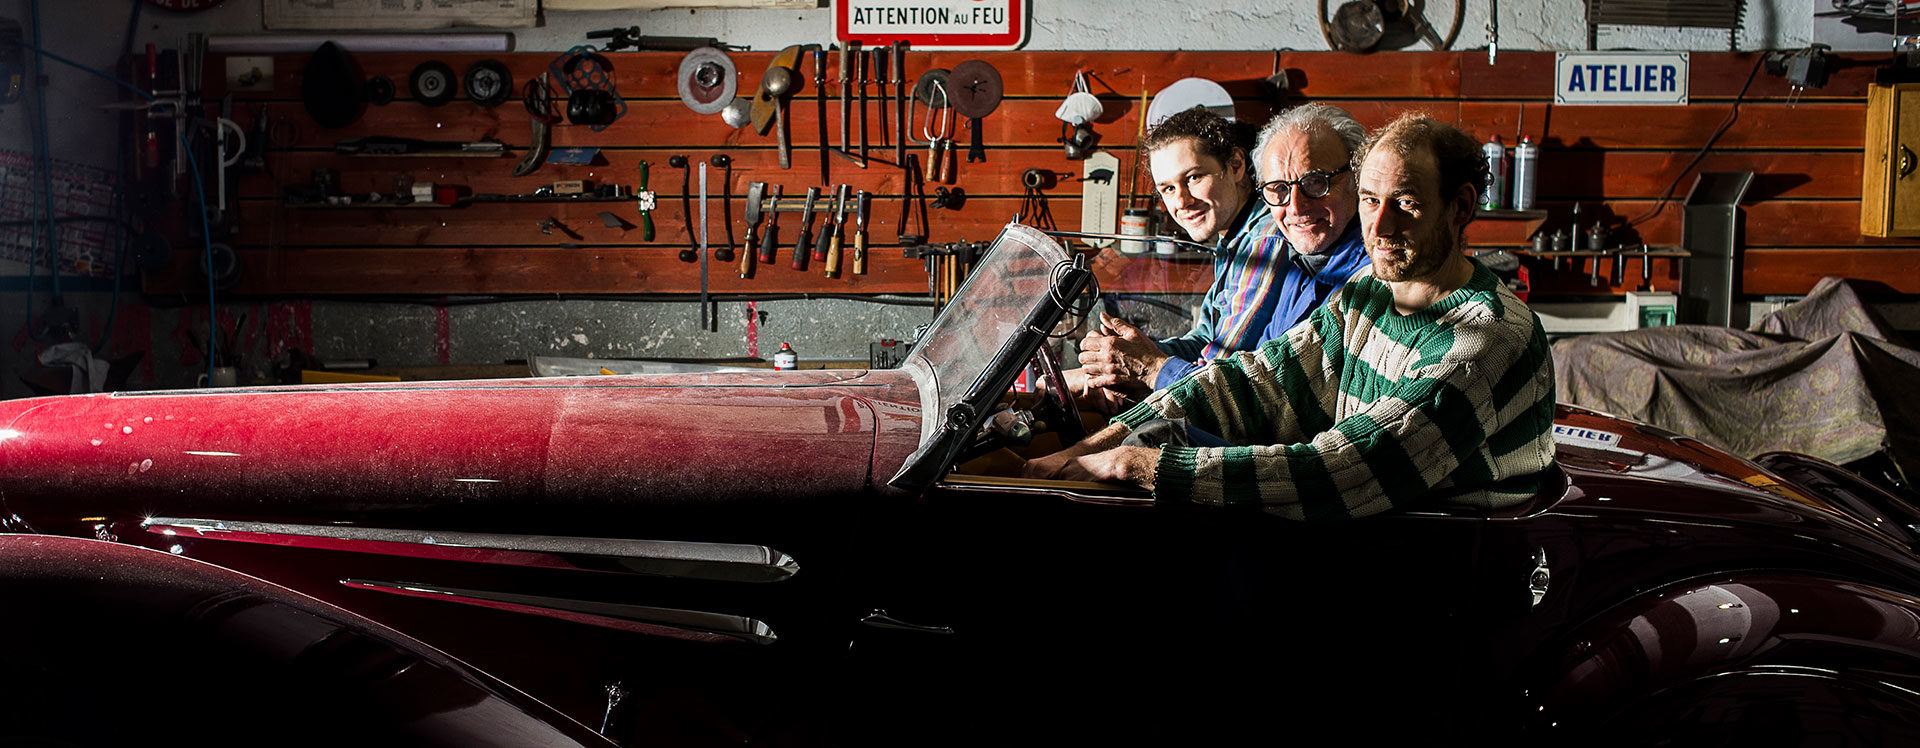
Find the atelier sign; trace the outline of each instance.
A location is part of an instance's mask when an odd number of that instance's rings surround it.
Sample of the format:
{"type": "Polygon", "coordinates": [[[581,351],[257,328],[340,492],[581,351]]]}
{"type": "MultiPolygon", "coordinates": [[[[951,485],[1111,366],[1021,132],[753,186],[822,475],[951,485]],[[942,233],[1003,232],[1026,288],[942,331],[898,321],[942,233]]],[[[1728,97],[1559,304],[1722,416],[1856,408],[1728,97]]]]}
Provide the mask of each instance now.
{"type": "Polygon", "coordinates": [[[1603,431],[1556,424],[1552,427],[1556,443],[1599,449],[1617,449],[1620,438],[1619,434],[1603,431]]]}
{"type": "Polygon", "coordinates": [[[1555,85],[1555,103],[1576,105],[1684,105],[1688,103],[1689,73],[1689,54],[1684,52],[1661,53],[1621,52],[1558,52],[1556,56],[1555,85]]]}
{"type": "Polygon", "coordinates": [[[1015,49],[1023,45],[1027,38],[1030,17],[1029,0],[834,0],[835,37],[840,42],[856,41],[870,45],[906,41],[914,49],[1015,49]]]}

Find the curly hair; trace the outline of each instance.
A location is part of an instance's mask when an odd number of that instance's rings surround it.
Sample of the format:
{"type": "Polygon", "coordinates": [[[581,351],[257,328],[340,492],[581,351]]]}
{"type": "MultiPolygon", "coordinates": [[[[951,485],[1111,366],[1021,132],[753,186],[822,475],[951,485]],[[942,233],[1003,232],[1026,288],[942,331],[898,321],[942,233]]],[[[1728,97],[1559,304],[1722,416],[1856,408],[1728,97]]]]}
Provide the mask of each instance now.
{"type": "Polygon", "coordinates": [[[1199,152],[1212,157],[1224,165],[1229,164],[1237,153],[1241,155],[1251,176],[1250,159],[1246,159],[1248,140],[1245,130],[1203,107],[1196,106],[1167,117],[1148,131],[1137,147],[1141,163],[1155,151],[1172,143],[1185,139],[1196,140],[1199,152]]]}
{"type": "Polygon", "coordinates": [[[1439,173],[1441,196],[1450,201],[1463,185],[1470,185],[1475,195],[1483,194],[1491,177],[1479,142],[1455,126],[1418,113],[1406,112],[1373,133],[1362,148],[1354,153],[1353,165],[1357,173],[1370,151],[1387,144],[1399,156],[1406,158],[1423,149],[1432,153],[1439,173]]]}

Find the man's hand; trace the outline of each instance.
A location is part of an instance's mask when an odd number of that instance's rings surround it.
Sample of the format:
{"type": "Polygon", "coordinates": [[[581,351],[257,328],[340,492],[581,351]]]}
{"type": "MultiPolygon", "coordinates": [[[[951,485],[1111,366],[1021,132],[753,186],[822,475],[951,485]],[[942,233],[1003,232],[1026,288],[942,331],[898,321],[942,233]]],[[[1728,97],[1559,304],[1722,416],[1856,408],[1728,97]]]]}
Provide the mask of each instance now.
{"type": "Polygon", "coordinates": [[[1169,357],[1137,327],[1123,320],[1101,313],[1101,330],[1090,331],[1081,342],[1079,358],[1087,386],[1111,388],[1124,394],[1140,397],[1151,392],[1158,373],[1169,357]]]}
{"type": "Polygon", "coordinates": [[[1132,405],[1132,401],[1122,394],[1111,389],[1088,386],[1089,376],[1085,367],[1062,371],[1068,390],[1076,398],[1078,406],[1082,411],[1098,413],[1108,416],[1116,415],[1132,405]]]}
{"type": "Polygon", "coordinates": [[[1029,461],[1023,467],[1023,476],[1033,478],[1130,482],[1152,490],[1160,452],[1155,448],[1118,446],[1129,432],[1128,426],[1116,422],[1084,440],[1056,453],[1029,461]]]}
{"type": "Polygon", "coordinates": [[[1089,454],[1082,453],[1075,447],[1027,463],[1024,472],[1027,477],[1073,480],[1123,482],[1135,484],[1149,491],[1153,489],[1161,450],[1149,447],[1123,446],[1089,454]]]}

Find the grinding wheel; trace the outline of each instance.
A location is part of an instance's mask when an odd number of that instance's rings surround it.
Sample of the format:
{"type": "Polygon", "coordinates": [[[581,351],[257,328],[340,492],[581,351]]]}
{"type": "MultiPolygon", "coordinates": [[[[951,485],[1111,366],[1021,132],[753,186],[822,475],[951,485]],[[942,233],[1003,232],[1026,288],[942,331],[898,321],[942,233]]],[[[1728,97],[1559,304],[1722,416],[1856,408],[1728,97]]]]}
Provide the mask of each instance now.
{"type": "Polygon", "coordinates": [[[511,71],[503,63],[493,59],[481,59],[469,66],[464,74],[463,87],[467,98],[477,105],[487,108],[492,108],[505,102],[513,92],[511,71]]]}
{"type": "Polygon", "coordinates": [[[417,103],[431,107],[444,105],[453,99],[459,88],[455,72],[448,64],[437,60],[428,60],[415,67],[409,77],[409,89],[417,103]]]}
{"type": "Polygon", "coordinates": [[[688,53],[681,62],[676,80],[680,99],[694,112],[702,115],[721,113],[733,99],[737,91],[737,71],[730,57],[722,50],[712,47],[702,47],[688,53]]]}

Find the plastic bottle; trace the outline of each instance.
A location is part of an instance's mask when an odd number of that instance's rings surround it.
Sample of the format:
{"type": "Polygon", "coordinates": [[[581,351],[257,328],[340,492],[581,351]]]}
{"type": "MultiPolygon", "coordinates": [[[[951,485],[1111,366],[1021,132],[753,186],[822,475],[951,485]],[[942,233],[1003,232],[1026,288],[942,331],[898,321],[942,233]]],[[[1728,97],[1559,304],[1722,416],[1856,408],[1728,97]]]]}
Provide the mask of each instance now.
{"type": "Polygon", "coordinates": [[[1481,208],[1485,210],[1499,210],[1505,206],[1505,148],[1498,135],[1494,135],[1483,146],[1483,155],[1489,168],[1489,178],[1486,189],[1481,196],[1481,208]]]}
{"type": "Polygon", "coordinates": [[[1514,157],[1512,187],[1512,204],[1515,210],[1529,210],[1535,205],[1535,185],[1538,166],[1538,150],[1529,137],[1523,136],[1514,149],[1514,157]]]}
{"type": "Polygon", "coordinates": [[[789,371],[797,369],[797,354],[788,343],[783,342],[780,348],[773,357],[774,369],[780,371],[789,371]]]}

